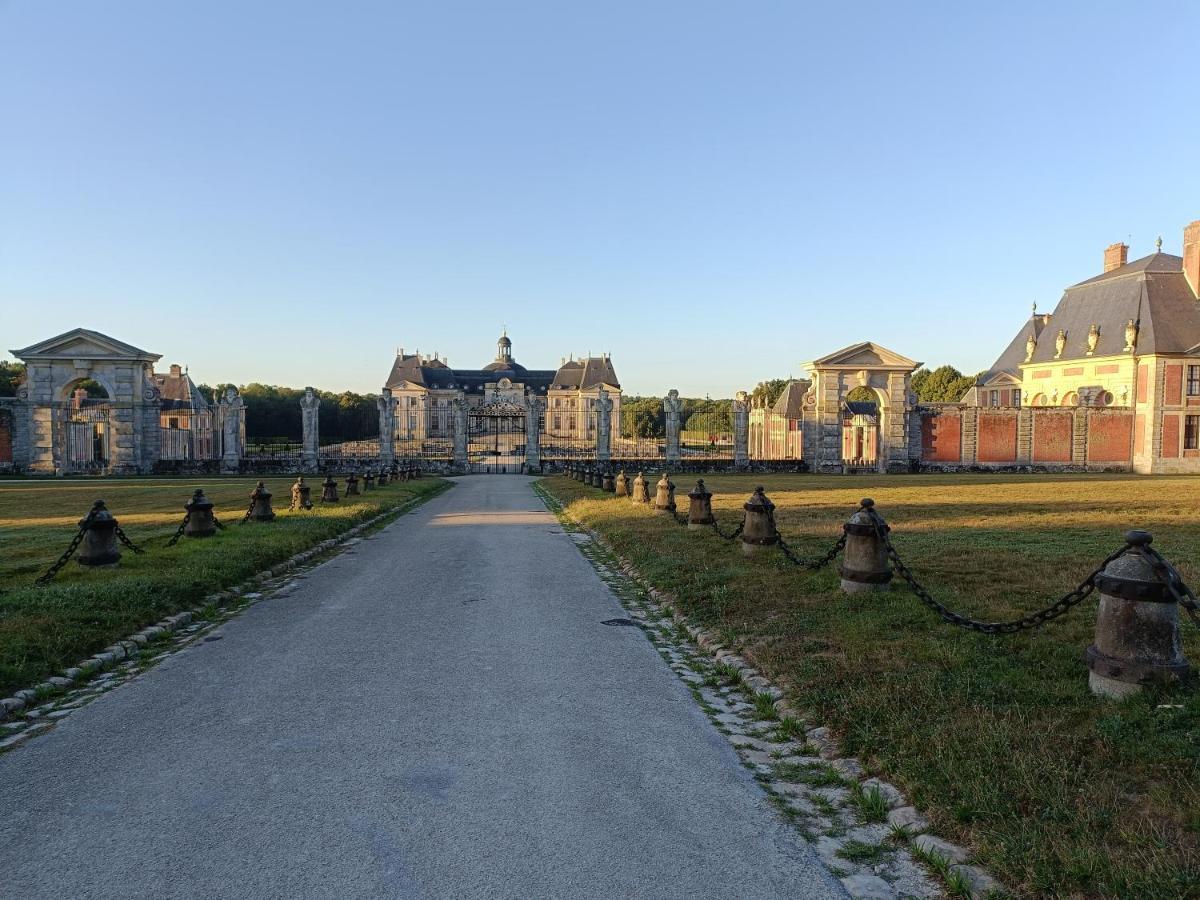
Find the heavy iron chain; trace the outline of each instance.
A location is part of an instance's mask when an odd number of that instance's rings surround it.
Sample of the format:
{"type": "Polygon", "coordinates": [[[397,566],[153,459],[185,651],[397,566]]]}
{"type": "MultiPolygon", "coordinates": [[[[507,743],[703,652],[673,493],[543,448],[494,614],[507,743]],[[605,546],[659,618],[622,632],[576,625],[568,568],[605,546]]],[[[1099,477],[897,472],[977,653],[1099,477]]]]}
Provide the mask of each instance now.
{"type": "Polygon", "coordinates": [[[726,540],[733,541],[737,539],[741,534],[744,528],[744,520],[738,523],[738,525],[730,532],[723,531],[714,516],[710,524],[716,534],[726,540]]]}
{"type": "Polygon", "coordinates": [[[190,519],[190,511],[187,511],[176,531],[168,542],[166,546],[170,547],[176,544],[183,534],[190,519]]]}
{"type": "Polygon", "coordinates": [[[1172,598],[1185,610],[1195,625],[1200,626],[1200,605],[1195,594],[1183,581],[1177,570],[1156,550],[1146,544],[1132,549],[1147,561],[1172,598]]]}
{"type": "Polygon", "coordinates": [[[136,554],[143,554],[143,549],[137,546],[127,537],[118,524],[114,529],[117,537],[121,542],[123,544],[136,554]]]}
{"type": "Polygon", "coordinates": [[[1004,622],[981,622],[954,612],[933,598],[918,581],[901,559],[890,540],[888,526],[874,509],[866,509],[867,513],[875,527],[877,537],[885,546],[889,557],[895,568],[921,603],[933,611],[946,622],[955,626],[985,634],[1010,634],[1037,627],[1061,615],[1081,603],[1095,590],[1095,578],[1102,573],[1106,566],[1132,548],[1127,544],[1110,555],[1073,590],[1046,608],[1018,619],[1004,622]]]}
{"type": "Polygon", "coordinates": [[[245,525],[251,518],[255,505],[256,497],[252,495],[247,509],[239,524],[245,525]]]}
{"type": "Polygon", "coordinates": [[[827,553],[822,556],[807,560],[799,556],[785,541],[780,534],[778,541],[778,546],[789,561],[798,566],[811,570],[818,570],[829,564],[841,553],[845,546],[848,535],[844,532],[827,553]]]}
{"type": "Polygon", "coordinates": [[[687,526],[689,523],[689,515],[679,513],[677,510],[671,510],[672,516],[675,522],[681,526],[687,526]]]}
{"type": "Polygon", "coordinates": [[[79,527],[75,535],[64,552],[60,556],[48,569],[45,573],[36,580],[34,584],[41,585],[48,583],[71,558],[77,549],[97,511],[93,508],[87,515],[79,527]]]}

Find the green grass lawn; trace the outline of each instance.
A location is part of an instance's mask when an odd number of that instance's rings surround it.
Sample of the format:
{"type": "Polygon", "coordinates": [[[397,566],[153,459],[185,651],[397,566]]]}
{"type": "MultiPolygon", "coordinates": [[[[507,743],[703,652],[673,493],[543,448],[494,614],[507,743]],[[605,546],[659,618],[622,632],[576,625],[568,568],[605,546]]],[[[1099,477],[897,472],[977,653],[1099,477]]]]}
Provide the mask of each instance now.
{"type": "Polygon", "coordinates": [[[397,483],[336,504],[319,504],[320,478],[310,477],[314,510],[289,513],[291,477],[275,476],[266,479],[278,518],[272,523],[237,524],[246,511],[256,478],[208,478],[0,481],[0,697],[24,689],[164,616],[196,605],[205,595],[230,586],[387,509],[443,489],[447,482],[433,478],[397,483]],[[48,586],[32,584],[66,547],[96,498],[103,498],[129,538],[147,551],[139,556],[125,550],[118,569],[88,569],[70,561],[48,586]],[[203,487],[226,529],[207,539],[183,539],[174,547],[165,546],[183,517],[183,505],[196,487],[203,487]]]}
{"type": "MultiPolygon", "coordinates": [[[[979,861],[1013,889],[1029,896],[1200,897],[1200,697],[1194,684],[1169,691],[1153,690],[1120,705],[1090,695],[1082,653],[1091,640],[1096,616],[1093,599],[1039,630],[1014,636],[983,636],[943,624],[898,583],[888,593],[843,595],[834,566],[814,574],[795,568],[777,552],[751,559],[709,531],[692,533],[645,507],[559,477],[542,481],[575,518],[600,532],[655,585],[675,595],[689,614],[721,632],[754,663],[784,687],[793,703],[840,732],[845,753],[857,755],[871,771],[894,781],[932,819],[937,834],[970,846],[979,861]]],[[[1200,586],[1200,478],[1117,476],[910,476],[862,477],[714,475],[706,479],[718,520],[732,527],[755,484],[765,484],[782,534],[803,556],[817,556],[830,546],[862,496],[872,496],[890,525],[899,554],[940,601],[978,619],[1005,620],[1047,605],[1073,587],[1122,542],[1123,531],[1136,526],[1154,532],[1156,546],[1193,585],[1200,586]]],[[[1200,630],[1183,618],[1184,648],[1193,665],[1200,665],[1200,630]]],[[[681,511],[693,482],[677,476],[681,511]]]]}

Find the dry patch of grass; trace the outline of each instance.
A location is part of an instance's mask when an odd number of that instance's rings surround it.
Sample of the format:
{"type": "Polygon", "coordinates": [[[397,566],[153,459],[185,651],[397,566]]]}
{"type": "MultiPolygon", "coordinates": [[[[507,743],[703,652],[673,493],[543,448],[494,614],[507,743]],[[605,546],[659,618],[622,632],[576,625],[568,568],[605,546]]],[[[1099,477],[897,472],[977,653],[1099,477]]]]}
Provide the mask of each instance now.
{"type": "MultiPolygon", "coordinates": [[[[42,481],[0,480],[0,677],[0,697],[29,686],[142,627],[172,613],[195,605],[207,594],[232,585],[382,512],[444,488],[447,483],[433,478],[394,484],[336,504],[316,504],[312,511],[289,513],[291,477],[266,478],[277,514],[275,523],[238,526],[257,478],[137,479],[42,481]],[[140,556],[125,550],[119,568],[92,570],[70,561],[50,584],[41,588],[32,584],[62,552],[76,532],[78,523],[96,498],[103,498],[129,538],[147,551],[140,556]],[[182,539],[174,548],[165,545],[183,518],[183,506],[196,486],[205,489],[226,529],[209,539],[182,539]]],[[[319,494],[319,479],[312,478],[314,500],[319,494]]]]}
{"type": "MultiPolygon", "coordinates": [[[[998,878],[1026,895],[1200,897],[1200,697],[1194,687],[1147,692],[1124,705],[1101,701],[1088,692],[1082,654],[1092,638],[1096,604],[1089,602],[1035,632],[991,638],[944,625],[898,584],[889,592],[849,597],[838,592],[836,569],[808,574],[776,554],[746,561],[737,546],[708,533],[688,532],[646,508],[561,478],[544,481],[574,517],[601,532],[657,586],[676,595],[691,615],[728,635],[801,706],[840,731],[846,752],[860,756],[870,768],[904,787],[942,835],[965,843],[998,878]]],[[[825,552],[862,496],[871,496],[894,529],[894,542],[905,560],[943,603],[977,618],[1003,620],[1050,605],[1121,544],[1123,531],[1139,526],[1155,533],[1155,544],[1192,584],[1200,583],[1200,479],[1120,476],[919,476],[857,477],[712,475],[706,478],[718,520],[733,525],[755,484],[762,483],[776,505],[779,529],[802,556],[825,552]]],[[[1184,624],[1185,651],[1200,665],[1200,629],[1184,624]]],[[[692,483],[677,476],[681,497],[692,483]]]]}

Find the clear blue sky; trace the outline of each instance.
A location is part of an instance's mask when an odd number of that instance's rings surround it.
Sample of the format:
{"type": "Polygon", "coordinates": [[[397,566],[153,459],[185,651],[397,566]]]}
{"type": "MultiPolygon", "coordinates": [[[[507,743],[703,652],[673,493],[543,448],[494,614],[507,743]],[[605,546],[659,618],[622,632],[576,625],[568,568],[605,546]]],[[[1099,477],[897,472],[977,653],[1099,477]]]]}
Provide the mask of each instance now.
{"type": "Polygon", "coordinates": [[[1128,239],[1132,259],[1150,252],[1157,234],[1178,254],[1183,224],[1200,216],[1200,3],[838,4],[695,2],[224,2],[0,0],[0,349],[18,348],[76,326],[95,328],[188,365],[196,379],[378,390],[398,346],[445,353],[453,366],[476,367],[490,361],[501,324],[507,324],[518,361],[553,368],[564,354],[609,351],[627,392],[728,395],[763,378],[801,374],[799,363],[867,338],[922,361],[974,371],[989,365],[1036,302],[1050,310],[1066,285],[1098,273],[1105,245],[1128,239]]]}

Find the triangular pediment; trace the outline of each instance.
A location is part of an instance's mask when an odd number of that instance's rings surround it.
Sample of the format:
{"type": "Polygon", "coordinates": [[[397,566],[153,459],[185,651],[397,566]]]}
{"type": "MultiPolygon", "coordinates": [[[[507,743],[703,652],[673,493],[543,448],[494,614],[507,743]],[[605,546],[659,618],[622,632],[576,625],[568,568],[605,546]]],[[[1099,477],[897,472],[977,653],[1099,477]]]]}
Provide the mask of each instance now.
{"type": "Polygon", "coordinates": [[[1015,385],[1019,386],[1022,382],[1021,378],[1010,373],[1001,371],[994,374],[993,376],[982,382],[982,386],[1009,385],[1015,385]]]}
{"type": "Polygon", "coordinates": [[[26,348],[10,351],[14,357],[27,361],[33,359],[77,359],[132,360],[154,362],[161,358],[161,354],[154,354],[95,331],[77,328],[26,348]]]}
{"type": "Polygon", "coordinates": [[[812,362],[809,367],[818,369],[826,368],[877,369],[913,371],[922,364],[879,345],[869,341],[849,346],[812,362]]]}

